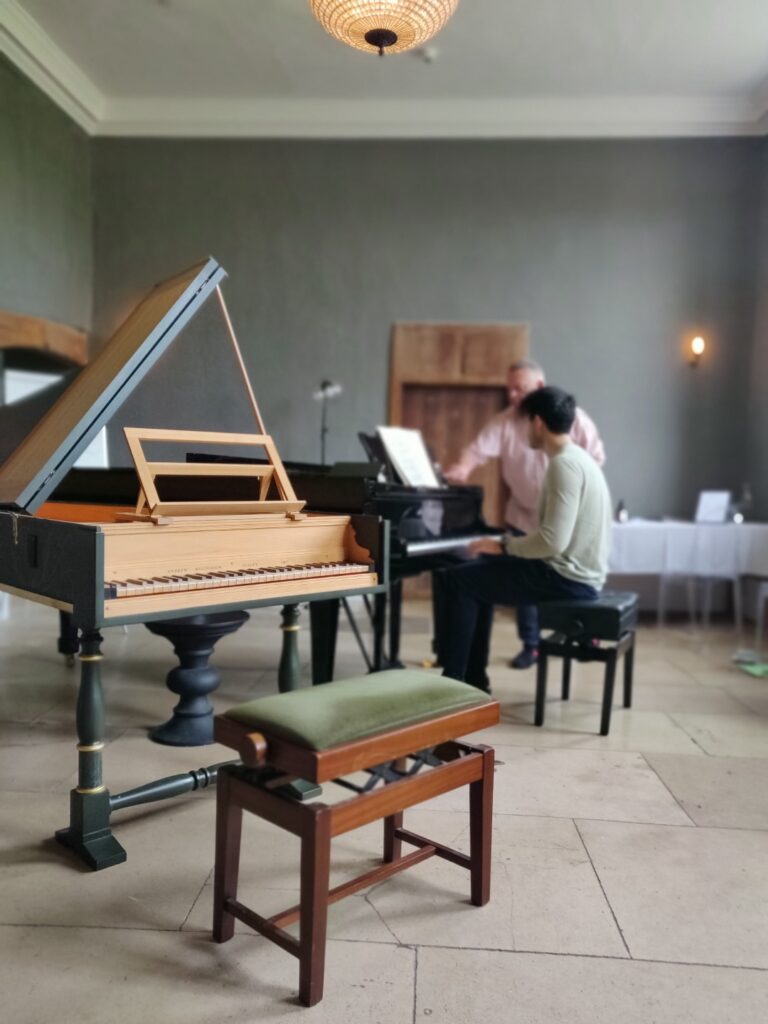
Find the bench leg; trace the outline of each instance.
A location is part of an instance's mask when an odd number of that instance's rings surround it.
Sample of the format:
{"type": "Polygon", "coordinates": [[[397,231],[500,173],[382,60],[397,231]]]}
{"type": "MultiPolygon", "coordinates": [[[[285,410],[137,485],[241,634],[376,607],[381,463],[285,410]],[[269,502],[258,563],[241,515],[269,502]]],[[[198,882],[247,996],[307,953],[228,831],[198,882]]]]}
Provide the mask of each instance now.
{"type": "Polygon", "coordinates": [[[535,726],[542,726],[544,722],[547,679],[547,654],[540,650],[537,665],[537,676],[535,706],[535,726]]]}
{"type": "Polygon", "coordinates": [[[571,670],[572,660],[568,657],[563,657],[562,676],[561,694],[562,700],[569,700],[570,696],[571,670]]]}
{"type": "Polygon", "coordinates": [[[331,810],[324,806],[318,806],[302,839],[301,856],[300,941],[300,957],[299,1000],[305,1006],[313,1006],[322,999],[324,977],[330,862],[331,828],[331,810]]]}
{"type": "Polygon", "coordinates": [[[483,750],[483,771],[481,779],[470,784],[470,817],[471,903],[476,906],[482,906],[488,903],[490,894],[492,839],[492,822],[494,763],[494,750],[486,746],[483,750]]]}
{"type": "Polygon", "coordinates": [[[606,663],[602,709],[600,735],[608,735],[609,731],[614,688],[616,671],[617,656],[615,650],[609,652],[606,663]]]}
{"type": "Polygon", "coordinates": [[[224,910],[224,901],[228,898],[236,899],[237,893],[243,812],[242,808],[234,803],[231,798],[231,777],[227,768],[219,769],[217,784],[216,839],[214,890],[213,937],[215,942],[225,942],[233,937],[235,924],[235,918],[224,910]]]}
{"type": "Polygon", "coordinates": [[[384,819],[384,846],[383,859],[385,863],[390,863],[400,858],[402,853],[402,841],[395,836],[395,830],[403,827],[403,813],[399,812],[384,819]]]}
{"type": "Polygon", "coordinates": [[[635,645],[635,637],[633,633],[631,644],[627,650],[624,657],[623,699],[624,708],[631,708],[632,704],[633,678],[635,645]]]}

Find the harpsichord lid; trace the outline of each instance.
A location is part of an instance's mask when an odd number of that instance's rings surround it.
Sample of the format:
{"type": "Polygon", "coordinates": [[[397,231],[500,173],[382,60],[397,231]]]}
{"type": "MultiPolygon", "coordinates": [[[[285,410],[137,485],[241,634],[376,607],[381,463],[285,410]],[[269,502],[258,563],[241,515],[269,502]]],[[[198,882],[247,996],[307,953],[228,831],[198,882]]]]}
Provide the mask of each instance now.
{"type": "Polygon", "coordinates": [[[99,431],[111,418],[217,286],[227,275],[214,259],[210,258],[158,284],[139,304],[93,361],[85,367],[47,413],[0,467],[0,505],[34,512],[45,501],[99,431]]]}

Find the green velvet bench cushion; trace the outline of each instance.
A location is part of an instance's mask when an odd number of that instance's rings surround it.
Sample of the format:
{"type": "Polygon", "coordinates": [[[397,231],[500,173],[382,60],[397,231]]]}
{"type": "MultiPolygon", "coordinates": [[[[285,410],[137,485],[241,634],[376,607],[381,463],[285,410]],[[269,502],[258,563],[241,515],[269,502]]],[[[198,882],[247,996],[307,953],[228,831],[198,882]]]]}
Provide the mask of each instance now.
{"type": "Polygon", "coordinates": [[[261,732],[318,751],[420,723],[443,715],[488,703],[492,699],[477,688],[449,678],[418,670],[389,670],[365,676],[317,685],[309,688],[259,698],[229,709],[223,716],[261,732]]]}

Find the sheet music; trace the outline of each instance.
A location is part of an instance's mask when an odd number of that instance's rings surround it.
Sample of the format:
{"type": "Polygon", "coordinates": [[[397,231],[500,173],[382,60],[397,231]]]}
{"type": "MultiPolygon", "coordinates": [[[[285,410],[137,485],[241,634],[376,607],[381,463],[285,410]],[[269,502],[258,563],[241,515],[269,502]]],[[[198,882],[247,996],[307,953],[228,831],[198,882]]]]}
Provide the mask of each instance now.
{"type": "Polygon", "coordinates": [[[702,491],[699,495],[695,518],[695,523],[723,523],[727,520],[731,499],[731,491],[702,491]]]}
{"type": "Polygon", "coordinates": [[[401,427],[379,426],[377,432],[389,458],[404,484],[412,486],[431,487],[439,487],[440,485],[420,431],[401,427]]]}

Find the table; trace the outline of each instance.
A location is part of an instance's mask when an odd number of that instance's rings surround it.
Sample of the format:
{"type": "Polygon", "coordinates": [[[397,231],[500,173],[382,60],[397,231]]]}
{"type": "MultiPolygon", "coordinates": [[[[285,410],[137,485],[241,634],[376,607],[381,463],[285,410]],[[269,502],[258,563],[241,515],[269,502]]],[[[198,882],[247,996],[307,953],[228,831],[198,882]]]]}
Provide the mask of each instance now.
{"type": "Polygon", "coordinates": [[[655,521],[638,519],[613,524],[609,571],[616,574],[635,575],[679,575],[731,579],[747,575],[768,578],[768,523],[748,523],[700,524],[675,520],[655,521]]]}

